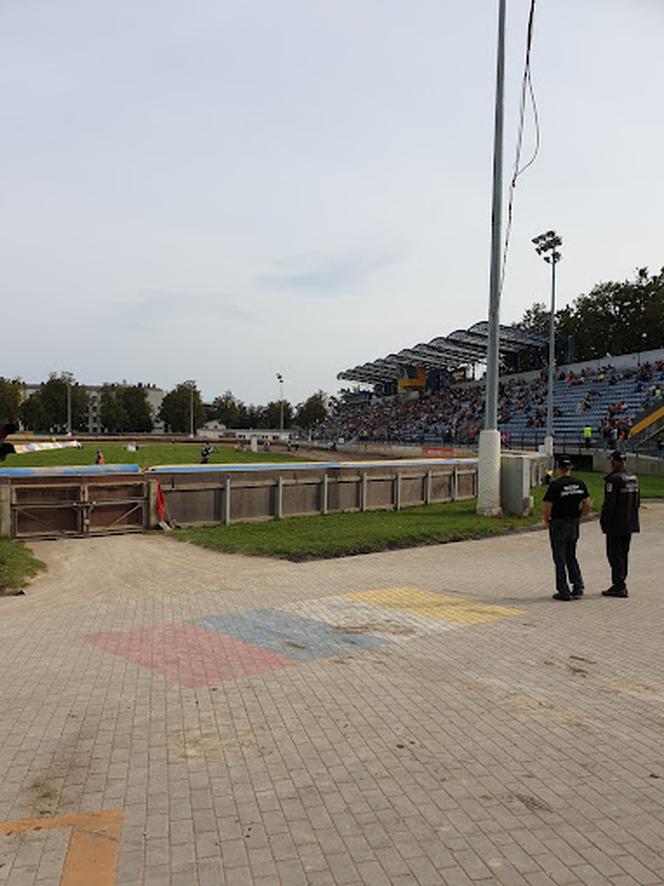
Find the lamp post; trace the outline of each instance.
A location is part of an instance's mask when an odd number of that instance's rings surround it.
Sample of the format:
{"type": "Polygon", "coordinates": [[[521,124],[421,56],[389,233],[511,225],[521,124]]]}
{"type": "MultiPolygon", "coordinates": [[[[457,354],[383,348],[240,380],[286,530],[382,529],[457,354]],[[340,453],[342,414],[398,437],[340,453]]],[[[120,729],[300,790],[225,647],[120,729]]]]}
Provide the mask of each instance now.
{"type": "Polygon", "coordinates": [[[195,434],[194,404],[194,392],[196,384],[196,380],[188,380],[184,383],[190,388],[190,438],[194,440],[195,434]]]}
{"type": "Polygon", "coordinates": [[[549,322],[549,350],[548,373],[547,406],[547,420],[544,444],[544,450],[547,455],[552,456],[554,443],[553,426],[554,381],[555,359],[555,316],[556,294],[556,264],[563,258],[558,249],[562,244],[562,240],[555,231],[551,230],[532,239],[532,241],[538,254],[551,266],[551,304],[549,322]]]}
{"type": "Polygon", "coordinates": [[[500,490],[500,436],[497,425],[499,358],[499,315],[500,303],[503,153],[506,0],[498,0],[498,32],[494,123],[493,179],[490,276],[486,381],[485,394],[485,428],[480,432],[478,459],[478,484],[477,513],[494,517],[501,513],[500,490]]]}
{"type": "Polygon", "coordinates": [[[284,428],[284,408],[283,389],[283,385],[284,381],[283,377],[280,373],[276,373],[277,378],[280,386],[280,432],[283,432],[284,428]]]}
{"type": "Polygon", "coordinates": [[[70,372],[62,372],[62,378],[65,382],[67,386],[67,436],[72,437],[72,411],[71,388],[73,378],[73,374],[70,372]]]}

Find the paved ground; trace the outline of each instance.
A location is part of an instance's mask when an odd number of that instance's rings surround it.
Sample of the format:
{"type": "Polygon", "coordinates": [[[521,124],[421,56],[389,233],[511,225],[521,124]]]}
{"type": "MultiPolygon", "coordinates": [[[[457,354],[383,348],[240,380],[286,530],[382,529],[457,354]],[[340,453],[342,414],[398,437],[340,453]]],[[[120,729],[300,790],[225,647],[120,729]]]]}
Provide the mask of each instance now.
{"type": "Polygon", "coordinates": [[[294,564],[216,554],[155,536],[38,543],[34,548],[50,567],[24,597],[0,599],[0,884],[72,886],[156,886],[405,884],[612,884],[664,884],[664,606],[661,545],[664,504],[649,504],[643,515],[644,532],[634,543],[632,597],[625,601],[598,597],[608,581],[597,524],[584,525],[581,553],[589,593],[582,601],[552,603],[552,571],[545,533],[538,533],[318,563],[294,564]]]}

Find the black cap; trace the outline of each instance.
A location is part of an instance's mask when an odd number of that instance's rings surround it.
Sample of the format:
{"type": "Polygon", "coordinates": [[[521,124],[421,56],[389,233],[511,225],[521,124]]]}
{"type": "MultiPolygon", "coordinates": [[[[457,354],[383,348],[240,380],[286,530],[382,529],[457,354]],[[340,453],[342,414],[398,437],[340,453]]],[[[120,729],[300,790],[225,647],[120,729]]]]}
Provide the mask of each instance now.
{"type": "Polygon", "coordinates": [[[620,451],[616,450],[617,451],[612,452],[610,457],[612,461],[623,463],[625,462],[625,454],[620,451]]]}
{"type": "Polygon", "coordinates": [[[556,463],[558,467],[566,469],[572,467],[572,462],[569,456],[565,455],[560,455],[556,457],[556,463]]]}

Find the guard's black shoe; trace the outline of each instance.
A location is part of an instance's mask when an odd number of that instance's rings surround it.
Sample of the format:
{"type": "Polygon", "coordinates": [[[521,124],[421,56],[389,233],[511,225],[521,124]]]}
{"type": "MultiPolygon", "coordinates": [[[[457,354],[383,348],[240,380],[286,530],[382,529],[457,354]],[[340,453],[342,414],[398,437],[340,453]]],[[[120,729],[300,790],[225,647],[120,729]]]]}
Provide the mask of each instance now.
{"type": "Polygon", "coordinates": [[[572,599],[572,597],[569,593],[565,594],[560,593],[556,593],[553,595],[553,599],[556,600],[564,601],[568,601],[572,599]]]}
{"type": "Polygon", "coordinates": [[[626,598],[629,596],[628,592],[626,588],[622,589],[617,589],[613,587],[601,592],[603,596],[607,597],[626,598]]]}
{"type": "Polygon", "coordinates": [[[572,597],[577,598],[583,596],[584,592],[584,588],[582,587],[576,587],[572,589],[571,595],[572,597]]]}

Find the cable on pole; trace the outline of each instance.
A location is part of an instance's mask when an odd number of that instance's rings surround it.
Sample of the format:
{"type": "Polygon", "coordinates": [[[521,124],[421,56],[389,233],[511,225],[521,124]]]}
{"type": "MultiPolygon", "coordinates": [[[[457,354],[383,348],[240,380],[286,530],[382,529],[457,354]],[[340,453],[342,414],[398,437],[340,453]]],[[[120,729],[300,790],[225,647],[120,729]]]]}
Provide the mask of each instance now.
{"type": "Polygon", "coordinates": [[[541,136],[538,109],[532,79],[531,54],[533,39],[536,0],[531,0],[528,20],[524,69],[522,77],[515,159],[509,190],[507,218],[502,260],[499,293],[502,294],[506,271],[513,217],[514,198],[517,180],[521,174],[534,163],[540,150],[541,136]],[[525,126],[525,118],[529,99],[532,107],[536,138],[535,146],[532,156],[523,166],[520,166],[525,126]]]}

